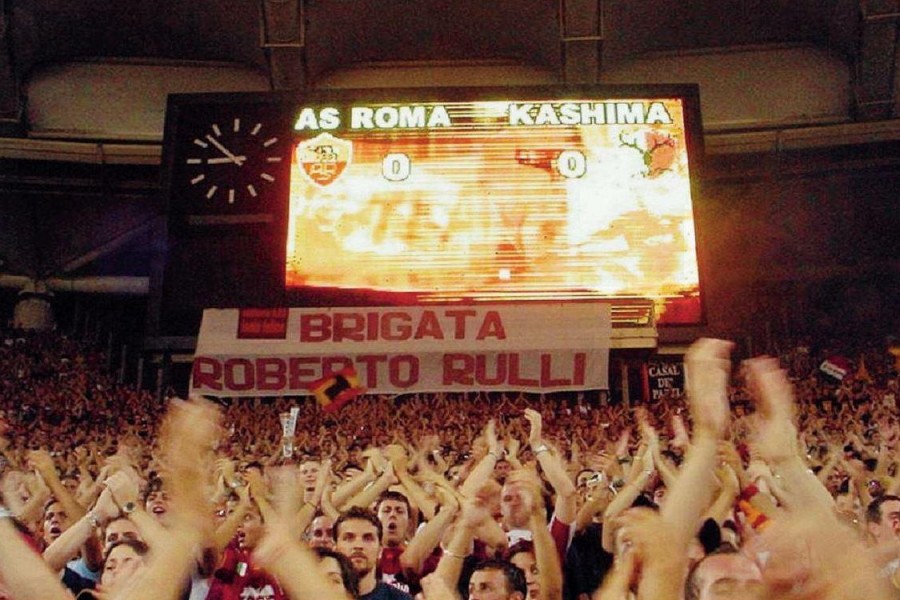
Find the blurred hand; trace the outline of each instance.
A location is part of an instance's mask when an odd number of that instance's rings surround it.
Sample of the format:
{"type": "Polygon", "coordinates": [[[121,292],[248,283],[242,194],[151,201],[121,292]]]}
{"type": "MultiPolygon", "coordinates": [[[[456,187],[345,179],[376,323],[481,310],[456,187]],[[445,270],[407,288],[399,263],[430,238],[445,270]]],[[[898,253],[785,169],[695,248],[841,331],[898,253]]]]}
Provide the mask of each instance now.
{"type": "Polygon", "coordinates": [[[476,495],[475,497],[464,502],[462,509],[462,515],[460,519],[462,526],[472,530],[476,529],[488,521],[492,518],[484,500],[476,495]]]}
{"type": "Polygon", "coordinates": [[[518,456],[521,444],[517,438],[513,437],[509,438],[507,442],[506,455],[515,460],[518,456]]]}
{"type": "Polygon", "coordinates": [[[484,437],[488,448],[488,452],[493,454],[499,458],[503,457],[503,447],[499,440],[496,429],[496,423],[494,419],[490,419],[487,424],[484,431],[484,437]]]}
{"type": "Polygon", "coordinates": [[[439,502],[442,511],[446,510],[456,512],[460,506],[459,502],[455,495],[448,489],[442,486],[436,486],[434,490],[439,502]]]}
{"type": "Polygon", "coordinates": [[[409,460],[407,453],[403,446],[395,443],[387,446],[383,451],[384,456],[394,467],[398,471],[406,470],[409,460]]]}
{"type": "Polygon", "coordinates": [[[696,433],[701,433],[717,438],[723,438],[729,419],[729,404],[727,394],[727,387],[730,379],[731,367],[730,354],[733,344],[723,340],[703,338],[691,345],[685,357],[685,379],[691,413],[696,433]]]}
{"type": "Polygon", "coordinates": [[[272,516],[272,522],[267,524],[264,535],[254,550],[252,555],[256,566],[265,569],[270,569],[275,565],[280,562],[291,546],[300,544],[291,537],[289,524],[280,516],[272,516]]]}
{"type": "Polygon", "coordinates": [[[638,565],[649,566],[659,566],[672,564],[685,560],[685,550],[678,548],[679,535],[674,526],[663,519],[659,512],[646,508],[634,508],[626,511],[616,520],[620,526],[620,531],[617,537],[622,544],[623,553],[632,553],[638,565]]]}
{"type": "Polygon", "coordinates": [[[674,448],[685,450],[690,444],[690,438],[683,419],[680,414],[674,414],[671,419],[671,424],[673,432],[673,438],[669,445],[674,448]]]}
{"type": "Polygon", "coordinates": [[[131,502],[137,503],[139,492],[139,486],[137,482],[134,478],[129,476],[127,472],[120,471],[105,480],[105,484],[113,499],[119,507],[131,502]]]}
{"type": "Polygon", "coordinates": [[[542,415],[538,412],[529,408],[524,410],[524,415],[530,424],[529,439],[529,444],[532,450],[533,451],[542,444],[542,415]]]}
{"type": "Polygon", "coordinates": [[[46,450],[41,449],[30,451],[27,456],[27,462],[33,469],[45,479],[57,476],[56,469],[52,458],[46,450]]]}
{"type": "Polygon", "coordinates": [[[745,366],[749,387],[757,406],[760,419],[754,446],[759,455],[768,461],[776,461],[797,455],[796,445],[797,435],[796,429],[792,421],[794,408],[792,388],[785,372],[780,369],[777,360],[769,358],[757,358],[746,361],[745,366]]]}
{"type": "Polygon", "coordinates": [[[384,471],[389,461],[387,461],[378,448],[370,448],[363,452],[361,456],[367,457],[373,468],[375,473],[380,473],[384,471]]]}
{"type": "Polygon", "coordinates": [[[94,506],[94,510],[101,521],[105,523],[110,521],[118,516],[120,511],[113,497],[111,490],[107,487],[101,494],[94,506]]]}
{"type": "Polygon", "coordinates": [[[261,474],[258,469],[248,469],[245,473],[245,477],[250,493],[253,498],[266,498],[268,494],[268,489],[261,474]]]}
{"type": "Polygon", "coordinates": [[[420,582],[423,591],[416,596],[416,600],[458,600],[458,596],[456,592],[449,587],[443,579],[435,573],[431,573],[425,577],[420,582]]]}

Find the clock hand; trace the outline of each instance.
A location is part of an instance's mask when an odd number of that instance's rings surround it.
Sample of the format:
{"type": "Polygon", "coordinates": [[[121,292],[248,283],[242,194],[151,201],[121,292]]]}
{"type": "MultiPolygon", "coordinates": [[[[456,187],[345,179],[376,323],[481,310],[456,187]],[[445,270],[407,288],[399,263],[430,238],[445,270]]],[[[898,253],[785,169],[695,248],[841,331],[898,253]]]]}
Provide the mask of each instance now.
{"type": "Polygon", "coordinates": [[[244,155],[238,155],[240,156],[228,157],[223,157],[217,158],[207,159],[207,164],[220,164],[234,162],[240,165],[248,158],[244,155]]]}
{"type": "Polygon", "coordinates": [[[234,163],[240,166],[242,165],[245,157],[240,158],[236,156],[232,153],[223,145],[210,135],[208,133],[205,137],[211,142],[213,146],[214,146],[219,150],[234,163]]]}

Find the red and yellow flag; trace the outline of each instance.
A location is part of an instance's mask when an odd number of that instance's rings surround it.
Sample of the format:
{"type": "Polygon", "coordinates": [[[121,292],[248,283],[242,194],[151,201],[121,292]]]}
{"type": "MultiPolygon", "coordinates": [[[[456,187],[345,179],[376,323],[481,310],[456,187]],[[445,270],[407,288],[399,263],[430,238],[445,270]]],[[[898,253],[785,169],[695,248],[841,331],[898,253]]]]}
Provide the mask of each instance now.
{"type": "Polygon", "coordinates": [[[366,391],[360,384],[358,376],[353,367],[348,367],[335,373],[330,374],[311,384],[308,389],[313,393],[324,413],[332,413],[339,410],[352,399],[366,391]]]}

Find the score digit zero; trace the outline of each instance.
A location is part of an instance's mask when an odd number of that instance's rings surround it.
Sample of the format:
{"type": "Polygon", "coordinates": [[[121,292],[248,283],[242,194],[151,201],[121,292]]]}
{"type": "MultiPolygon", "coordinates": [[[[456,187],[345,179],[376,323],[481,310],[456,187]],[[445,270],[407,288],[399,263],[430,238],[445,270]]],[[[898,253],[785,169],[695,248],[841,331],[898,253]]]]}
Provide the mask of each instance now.
{"type": "MultiPolygon", "coordinates": [[[[587,159],[581,150],[564,150],[559,153],[555,162],[557,172],[562,176],[568,179],[575,179],[585,176],[587,169],[587,159]]],[[[385,180],[395,182],[405,181],[410,176],[412,168],[412,162],[408,155],[401,153],[389,153],[382,159],[382,175],[385,180]]]]}

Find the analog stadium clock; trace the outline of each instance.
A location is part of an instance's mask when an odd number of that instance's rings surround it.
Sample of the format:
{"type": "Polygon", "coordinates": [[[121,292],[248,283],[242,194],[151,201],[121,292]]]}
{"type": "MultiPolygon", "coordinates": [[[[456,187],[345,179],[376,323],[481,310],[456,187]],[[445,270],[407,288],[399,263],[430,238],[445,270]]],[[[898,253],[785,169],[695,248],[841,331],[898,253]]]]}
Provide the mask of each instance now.
{"type": "Polygon", "coordinates": [[[189,140],[179,159],[183,163],[181,171],[184,180],[180,184],[195,198],[213,203],[236,205],[248,201],[257,201],[265,199],[269,189],[273,188],[284,160],[279,132],[259,119],[231,116],[211,121],[188,132],[189,140]]]}

